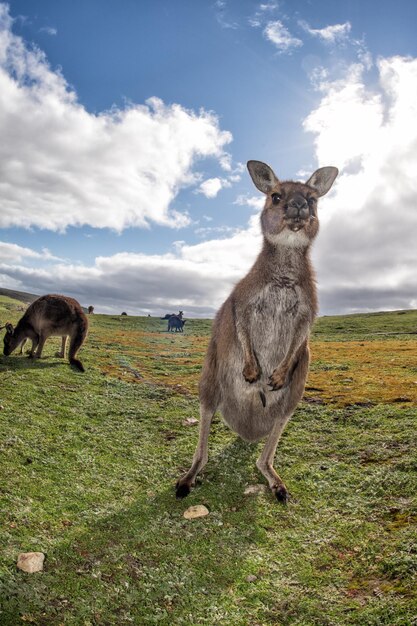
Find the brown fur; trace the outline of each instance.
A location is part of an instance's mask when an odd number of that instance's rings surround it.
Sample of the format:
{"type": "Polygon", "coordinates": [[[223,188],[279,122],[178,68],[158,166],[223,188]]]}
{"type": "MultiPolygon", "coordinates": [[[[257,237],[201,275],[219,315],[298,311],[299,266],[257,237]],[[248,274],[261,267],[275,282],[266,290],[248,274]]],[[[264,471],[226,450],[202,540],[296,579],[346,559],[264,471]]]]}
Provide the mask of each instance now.
{"type": "Polygon", "coordinates": [[[246,441],[256,441],[267,437],[264,449],[256,465],[267,479],[271,489],[278,499],[285,501],[287,497],[286,487],[273,468],[273,459],[280,436],[303,394],[309,363],[309,332],[317,311],[317,299],[314,275],[309,256],[310,246],[318,232],[317,199],[329,190],[337,174],[336,168],[322,168],[314,173],[307,183],[279,181],[269,166],[257,161],[249,161],[248,167],[254,183],[267,197],[261,219],[264,242],[262,250],[251,270],[236,286],[217,314],[200,381],[200,437],[190,470],[177,482],[177,497],[185,497],[195,482],[196,476],[207,462],[207,442],[211,422],[216,409],[220,410],[226,423],[246,441]]]}
{"type": "Polygon", "coordinates": [[[75,356],[86,338],[88,329],[88,320],[80,305],[75,299],[60,295],[46,295],[39,298],[30,305],[14,329],[11,324],[6,324],[6,333],[4,339],[4,355],[10,355],[19,345],[23,346],[27,339],[31,339],[32,343],[30,358],[40,358],[46,339],[51,336],[62,336],[61,351],[56,355],[64,358],[67,338],[70,337],[69,360],[71,365],[84,373],[84,368],[81,362],[75,356]]]}

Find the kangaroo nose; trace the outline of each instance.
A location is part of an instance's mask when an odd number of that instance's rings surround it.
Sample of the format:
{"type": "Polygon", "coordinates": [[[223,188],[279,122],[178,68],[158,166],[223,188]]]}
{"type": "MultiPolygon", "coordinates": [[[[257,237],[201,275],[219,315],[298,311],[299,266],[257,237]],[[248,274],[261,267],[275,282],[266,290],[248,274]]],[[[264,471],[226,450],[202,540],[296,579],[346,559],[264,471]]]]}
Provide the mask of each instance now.
{"type": "Polygon", "coordinates": [[[290,218],[298,218],[305,219],[308,215],[308,205],[306,200],[303,196],[297,195],[292,198],[288,203],[287,216],[290,218]]]}

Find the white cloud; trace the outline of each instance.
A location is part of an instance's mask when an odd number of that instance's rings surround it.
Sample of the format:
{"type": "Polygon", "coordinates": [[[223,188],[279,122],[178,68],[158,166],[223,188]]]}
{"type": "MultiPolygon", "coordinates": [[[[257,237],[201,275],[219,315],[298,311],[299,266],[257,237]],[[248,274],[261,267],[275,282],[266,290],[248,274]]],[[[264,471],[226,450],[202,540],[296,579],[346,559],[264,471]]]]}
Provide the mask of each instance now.
{"type": "Polygon", "coordinates": [[[227,18],[227,3],[223,0],[217,0],[214,4],[216,11],[215,15],[218,22],[221,27],[227,29],[232,29],[234,30],[238,28],[238,23],[231,21],[227,18]]]}
{"type": "Polygon", "coordinates": [[[220,157],[219,161],[221,168],[226,171],[231,171],[232,169],[232,158],[230,154],[226,153],[225,153],[220,157]]]}
{"type": "Polygon", "coordinates": [[[324,42],[330,44],[335,44],[336,42],[340,42],[347,39],[351,30],[351,26],[350,22],[346,22],[342,24],[338,24],[330,25],[320,29],[315,29],[310,27],[308,23],[304,21],[300,21],[299,23],[302,28],[311,35],[320,39],[324,42]]]}
{"type": "Polygon", "coordinates": [[[6,277],[8,287],[36,293],[63,293],[74,296],[84,305],[94,304],[97,312],[117,313],[124,309],[133,314],[149,314],[158,315],[166,310],[184,309],[188,316],[212,316],[230,291],[233,285],[252,264],[260,248],[261,242],[258,216],[251,218],[247,229],[239,230],[226,239],[215,239],[190,246],[180,241],[176,242],[174,253],[159,255],[121,253],[108,257],[98,257],[93,266],[57,263],[51,265],[47,268],[37,268],[25,266],[17,261],[6,263],[0,261],[0,276],[6,277]]]}
{"type": "Polygon", "coordinates": [[[273,43],[280,52],[287,52],[294,48],[302,46],[303,43],[299,38],[293,37],[280,20],[268,22],[263,32],[266,39],[273,43]]]}
{"type": "Polygon", "coordinates": [[[49,35],[52,36],[56,36],[58,31],[57,30],[56,28],[52,27],[47,27],[47,26],[39,29],[39,32],[44,32],[49,35]]]}
{"type": "Polygon", "coordinates": [[[267,3],[261,3],[258,8],[254,15],[248,18],[248,22],[250,26],[257,28],[262,26],[265,21],[266,15],[275,12],[279,7],[278,3],[274,2],[269,2],[267,3]]]}
{"type": "Polygon", "coordinates": [[[242,206],[248,206],[260,210],[262,209],[265,203],[265,196],[255,196],[239,195],[233,203],[242,206]]]}
{"type": "Polygon", "coordinates": [[[278,3],[274,2],[270,2],[266,3],[261,3],[259,6],[259,10],[263,12],[269,11],[273,11],[279,7],[278,3]]]}
{"type": "Polygon", "coordinates": [[[230,226],[222,225],[224,226],[202,227],[197,228],[194,232],[197,236],[204,239],[215,234],[219,234],[230,235],[234,233],[238,232],[239,229],[230,226]]]}
{"type": "Polygon", "coordinates": [[[373,89],[366,86],[366,68],[362,65],[353,65],[344,80],[322,84],[323,97],[318,107],[305,119],[305,129],[315,134],[316,154],[320,165],[336,165],[342,169],[334,191],[329,198],[323,199],[321,214],[322,230],[315,251],[322,294],[322,304],[326,311],[347,311],[412,307],[416,300],[417,286],[417,248],[415,242],[417,219],[415,200],[417,193],[417,106],[417,59],[395,57],[378,60],[379,85],[373,89]]]}
{"type": "Polygon", "coordinates": [[[29,248],[20,246],[16,244],[4,242],[0,241],[0,261],[2,262],[7,261],[19,262],[26,258],[37,259],[49,261],[54,260],[61,260],[53,255],[52,255],[48,249],[44,248],[40,253],[29,248]]]}
{"type": "Polygon", "coordinates": [[[87,224],[98,228],[108,227],[119,231],[129,226],[145,226],[151,222],[176,227],[189,224],[189,217],[172,209],[172,205],[179,190],[196,182],[198,177],[193,170],[197,159],[213,157],[227,164],[224,148],[232,139],[231,134],[220,129],[217,117],[212,113],[201,110],[197,113],[175,104],[167,105],[157,98],[152,98],[142,105],[131,104],[122,109],[115,108],[97,115],[89,113],[77,100],[76,94],[69,86],[60,72],[51,70],[41,50],[27,48],[22,39],[11,32],[12,22],[6,4],[0,4],[0,175],[0,227],[18,226],[23,227],[35,226],[53,230],[64,230],[67,226],[87,224]]]}
{"type": "Polygon", "coordinates": [[[197,192],[202,194],[211,199],[217,196],[218,192],[223,188],[230,187],[231,183],[227,180],[216,177],[215,178],[211,178],[204,181],[200,186],[197,191],[197,192]]]}
{"type": "Polygon", "coordinates": [[[316,134],[316,149],[319,162],[323,162],[331,157],[337,160],[339,167],[343,167],[355,159],[362,158],[364,154],[375,151],[375,143],[381,135],[381,129],[384,117],[384,105],[381,92],[369,92],[363,80],[363,65],[355,64],[350,69],[347,75],[339,81],[332,82],[324,81],[319,84],[319,89],[325,94],[318,108],[310,113],[304,123],[304,128],[316,134]]]}

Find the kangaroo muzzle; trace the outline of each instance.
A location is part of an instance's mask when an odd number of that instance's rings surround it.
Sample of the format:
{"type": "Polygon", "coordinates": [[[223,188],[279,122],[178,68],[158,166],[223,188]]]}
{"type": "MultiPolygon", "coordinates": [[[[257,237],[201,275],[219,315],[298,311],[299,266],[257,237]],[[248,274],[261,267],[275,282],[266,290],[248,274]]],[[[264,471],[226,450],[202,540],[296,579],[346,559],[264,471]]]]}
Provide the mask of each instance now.
{"type": "Polygon", "coordinates": [[[309,209],[307,201],[302,195],[298,194],[288,202],[286,209],[286,217],[289,219],[295,219],[304,220],[308,218],[309,214],[309,209]]]}

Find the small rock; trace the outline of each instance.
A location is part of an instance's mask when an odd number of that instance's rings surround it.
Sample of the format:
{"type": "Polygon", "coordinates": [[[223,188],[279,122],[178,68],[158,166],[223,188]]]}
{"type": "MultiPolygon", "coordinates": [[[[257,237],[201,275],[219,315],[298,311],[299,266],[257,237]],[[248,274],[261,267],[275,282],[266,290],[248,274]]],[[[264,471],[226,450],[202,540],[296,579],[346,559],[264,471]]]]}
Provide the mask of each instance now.
{"type": "Polygon", "coordinates": [[[4,410],[4,406],[2,405],[0,405],[0,410],[4,410]]]}
{"type": "Polygon", "coordinates": [[[191,417],[183,420],[183,425],[186,426],[190,426],[198,424],[198,419],[191,417]]]}
{"type": "Polygon", "coordinates": [[[40,552],[30,552],[19,554],[17,562],[17,567],[23,571],[29,573],[33,573],[38,572],[43,570],[43,564],[45,559],[45,555],[40,552]]]}
{"type": "Polygon", "coordinates": [[[256,581],[257,580],[257,576],[255,575],[248,575],[246,578],[247,582],[251,583],[252,582],[256,581]]]}
{"type": "Polygon", "coordinates": [[[203,517],[209,514],[209,510],[203,505],[197,505],[189,507],[185,512],[184,511],[183,517],[187,519],[192,519],[196,518],[203,517]]]}
{"type": "Polygon", "coordinates": [[[245,488],[244,495],[259,495],[265,493],[267,489],[265,485],[261,484],[257,484],[253,485],[249,485],[246,489],[245,488]]]}

